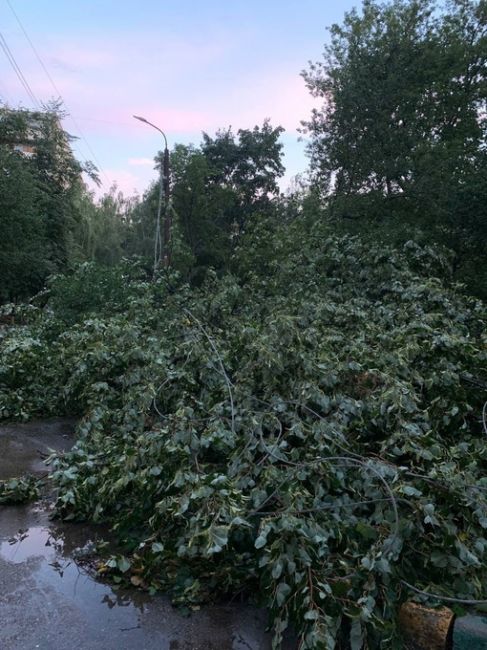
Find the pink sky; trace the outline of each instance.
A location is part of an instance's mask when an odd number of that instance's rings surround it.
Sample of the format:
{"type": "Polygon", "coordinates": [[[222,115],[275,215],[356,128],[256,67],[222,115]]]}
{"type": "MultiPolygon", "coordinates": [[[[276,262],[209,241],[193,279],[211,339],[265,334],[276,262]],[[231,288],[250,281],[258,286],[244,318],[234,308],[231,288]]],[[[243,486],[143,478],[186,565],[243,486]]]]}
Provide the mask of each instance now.
{"type": "MultiPolygon", "coordinates": [[[[142,192],[156,176],[151,160],[161,145],[160,134],[132,118],[133,114],[142,115],[165,130],[170,145],[200,141],[202,130],[212,133],[219,128],[250,128],[267,118],[286,129],[283,139],[286,155],[287,179],[306,168],[303,143],[298,142],[298,129],[301,120],[308,118],[314,104],[299,74],[309,60],[320,57],[327,35],[325,27],[353,5],[345,0],[332,10],[318,0],[303,0],[299,5],[271,0],[266,4],[250,0],[229,5],[222,1],[163,3],[149,0],[143,8],[132,0],[117,4],[112,0],[63,3],[58,0],[39,0],[35,4],[22,0],[10,1],[74,119],[65,119],[65,129],[80,137],[73,147],[80,159],[96,159],[105,192],[114,181],[124,193],[142,192]]],[[[8,6],[3,3],[0,8],[2,31],[23,73],[41,103],[57,95],[8,6]]],[[[5,58],[1,62],[0,96],[12,106],[29,105],[29,100],[5,58]]]]}

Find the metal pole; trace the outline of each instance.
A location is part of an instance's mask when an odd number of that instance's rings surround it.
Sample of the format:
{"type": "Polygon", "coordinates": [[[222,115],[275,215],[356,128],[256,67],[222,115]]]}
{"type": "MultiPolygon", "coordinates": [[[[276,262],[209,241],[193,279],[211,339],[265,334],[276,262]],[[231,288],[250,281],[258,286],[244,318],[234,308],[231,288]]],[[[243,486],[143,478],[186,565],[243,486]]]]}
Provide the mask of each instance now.
{"type": "Polygon", "coordinates": [[[161,164],[160,171],[159,192],[157,213],[156,222],[156,229],[154,243],[154,258],[153,277],[155,278],[158,266],[162,256],[161,226],[161,216],[163,197],[163,186],[164,182],[163,177],[163,169],[161,164]]]}
{"type": "Polygon", "coordinates": [[[167,145],[164,152],[163,171],[164,193],[165,207],[164,230],[164,266],[167,268],[171,266],[171,255],[172,221],[172,216],[169,204],[170,196],[170,160],[167,145]]]}
{"type": "Polygon", "coordinates": [[[161,129],[143,117],[134,115],[134,118],[149,125],[161,133],[164,139],[165,146],[163,160],[161,164],[160,183],[158,208],[154,250],[154,275],[156,274],[157,268],[162,256],[164,268],[170,268],[171,262],[172,215],[169,208],[170,194],[170,161],[166,135],[161,129]],[[162,199],[164,195],[164,233],[162,251],[161,250],[161,241],[160,222],[162,207],[162,199]]]}

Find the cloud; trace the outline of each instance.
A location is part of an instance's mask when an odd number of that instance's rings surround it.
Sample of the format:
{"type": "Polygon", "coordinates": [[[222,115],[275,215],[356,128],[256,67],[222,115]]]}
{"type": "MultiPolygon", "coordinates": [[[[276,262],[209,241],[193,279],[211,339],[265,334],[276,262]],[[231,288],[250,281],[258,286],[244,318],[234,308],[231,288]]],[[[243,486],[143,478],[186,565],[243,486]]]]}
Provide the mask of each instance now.
{"type": "MultiPolygon", "coordinates": [[[[90,150],[94,151],[104,172],[127,194],[144,189],[157,174],[151,155],[163,147],[161,136],[149,127],[133,119],[132,114],[142,115],[165,131],[171,148],[175,142],[199,142],[202,130],[213,134],[218,128],[251,128],[269,117],[273,126],[282,125],[287,131],[286,148],[294,146],[300,121],[308,118],[316,103],[307,90],[297,68],[283,57],[264,57],[257,66],[249,49],[254,41],[244,29],[234,25],[230,31],[213,26],[210,31],[160,35],[159,28],[89,34],[89,48],[81,33],[52,34],[50,44],[43,40],[36,44],[76,123],[69,118],[63,123],[69,132],[84,136],[75,145],[83,157],[93,159],[90,150]]],[[[18,48],[19,62],[35,93],[42,101],[56,95],[49,81],[29,51],[18,48]]],[[[13,72],[7,70],[2,79],[2,89],[9,97],[23,97],[23,92],[13,72]]]]}

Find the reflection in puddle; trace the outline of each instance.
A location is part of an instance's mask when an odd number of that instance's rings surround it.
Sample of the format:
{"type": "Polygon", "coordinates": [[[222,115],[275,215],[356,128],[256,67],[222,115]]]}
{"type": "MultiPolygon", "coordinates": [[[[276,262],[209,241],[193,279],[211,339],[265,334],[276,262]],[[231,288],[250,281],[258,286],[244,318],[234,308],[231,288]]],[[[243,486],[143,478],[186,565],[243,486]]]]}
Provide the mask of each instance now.
{"type": "Polygon", "coordinates": [[[92,552],[95,544],[102,535],[98,529],[78,524],[66,524],[50,521],[46,512],[29,508],[14,507],[0,509],[0,623],[0,647],[4,650],[71,650],[74,645],[81,650],[179,650],[266,650],[270,647],[269,635],[265,631],[267,619],[265,613],[250,607],[234,605],[205,608],[186,618],[172,607],[169,599],[162,596],[151,597],[147,593],[133,589],[121,589],[95,580],[84,567],[84,558],[92,552]]]}
{"type": "MultiPolygon", "coordinates": [[[[10,508],[3,511],[0,517],[0,525],[5,523],[5,514],[18,514],[12,523],[21,523],[23,514],[28,518],[34,513],[40,525],[20,526],[14,533],[7,536],[0,534],[0,559],[10,564],[28,567],[29,574],[40,590],[51,589],[63,596],[65,603],[73,602],[78,609],[96,617],[98,610],[112,609],[116,606],[132,609],[135,614],[144,610],[144,605],[150,598],[145,594],[137,591],[132,594],[95,580],[77,560],[83,559],[92,554],[100,536],[97,530],[78,524],[67,524],[49,521],[46,513],[41,510],[34,511],[24,508],[10,508]]],[[[8,532],[3,524],[2,532],[8,532]]]]}
{"type": "Polygon", "coordinates": [[[32,557],[42,557],[48,559],[54,559],[56,556],[55,541],[52,537],[48,529],[37,527],[32,527],[26,530],[20,529],[16,535],[5,541],[0,544],[0,556],[9,562],[20,563],[32,557]]]}
{"type": "MultiPolygon", "coordinates": [[[[269,634],[265,633],[267,619],[266,612],[242,605],[226,605],[204,608],[187,618],[172,607],[168,597],[152,596],[134,589],[119,589],[95,580],[84,567],[84,560],[104,533],[99,529],[79,524],[65,524],[49,520],[48,513],[39,506],[0,507],[0,649],[6,650],[175,650],[267,650],[271,647],[269,634]]],[[[29,472],[46,472],[39,451],[47,453],[49,448],[63,449],[71,447],[73,440],[74,421],[55,419],[50,421],[0,426],[0,477],[7,478],[29,472]]]]}
{"type": "MultiPolygon", "coordinates": [[[[74,525],[74,532],[68,524],[67,530],[49,528],[41,526],[33,526],[27,529],[19,529],[17,534],[0,543],[0,557],[8,562],[16,564],[28,563],[34,576],[40,581],[56,582],[56,588],[64,594],[78,598],[84,594],[91,597],[95,594],[101,594],[99,602],[111,609],[116,605],[126,607],[131,606],[143,612],[144,602],[151,600],[144,592],[133,593],[96,581],[84,567],[76,562],[77,557],[84,558],[95,549],[95,543],[87,537],[84,546],[75,546],[74,541],[80,541],[81,537],[79,533],[82,528],[74,525]],[[57,582],[57,578],[63,578],[62,585],[57,582]]],[[[89,603],[85,601],[82,607],[86,607],[89,603]]]]}

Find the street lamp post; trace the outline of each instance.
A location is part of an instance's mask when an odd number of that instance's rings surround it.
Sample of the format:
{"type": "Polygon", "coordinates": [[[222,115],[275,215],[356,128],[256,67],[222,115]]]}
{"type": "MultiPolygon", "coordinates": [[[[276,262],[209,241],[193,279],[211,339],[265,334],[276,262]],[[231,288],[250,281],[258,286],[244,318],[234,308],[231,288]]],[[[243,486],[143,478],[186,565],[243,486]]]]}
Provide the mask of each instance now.
{"type": "Polygon", "coordinates": [[[163,162],[160,173],[160,183],[156,230],[154,249],[154,276],[162,256],[164,268],[168,268],[171,264],[171,248],[172,220],[169,207],[170,191],[170,173],[169,152],[165,133],[158,127],[143,117],[134,115],[133,117],[138,120],[149,125],[161,133],[164,139],[165,146],[164,151],[163,162]],[[164,234],[162,242],[162,252],[161,249],[161,239],[160,226],[163,196],[164,196],[164,234]]]}

